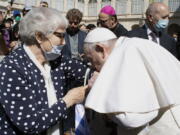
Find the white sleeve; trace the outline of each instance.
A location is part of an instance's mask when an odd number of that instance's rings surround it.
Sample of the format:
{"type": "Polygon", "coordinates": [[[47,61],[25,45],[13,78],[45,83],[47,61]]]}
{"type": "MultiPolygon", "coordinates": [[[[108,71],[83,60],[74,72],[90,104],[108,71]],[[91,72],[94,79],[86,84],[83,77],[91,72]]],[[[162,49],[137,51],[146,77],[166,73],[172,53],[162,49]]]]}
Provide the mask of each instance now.
{"type": "Polygon", "coordinates": [[[152,120],[158,115],[158,111],[152,111],[154,112],[142,113],[121,113],[113,116],[112,119],[115,122],[119,125],[124,125],[126,127],[132,128],[136,128],[144,125],[148,123],[152,120]]]}

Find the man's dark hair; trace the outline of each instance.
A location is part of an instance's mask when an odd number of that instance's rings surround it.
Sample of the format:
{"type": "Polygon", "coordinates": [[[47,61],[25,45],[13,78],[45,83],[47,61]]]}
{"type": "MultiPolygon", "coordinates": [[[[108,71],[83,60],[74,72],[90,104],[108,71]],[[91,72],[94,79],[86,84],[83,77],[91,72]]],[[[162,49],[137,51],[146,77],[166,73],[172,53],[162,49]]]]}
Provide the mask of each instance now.
{"type": "Polygon", "coordinates": [[[77,21],[81,22],[83,16],[82,12],[78,9],[72,8],[74,9],[70,9],[67,13],[66,18],[69,20],[79,20],[77,21]]]}
{"type": "Polygon", "coordinates": [[[93,24],[89,24],[85,27],[89,30],[91,30],[95,28],[97,27],[93,24]]]}

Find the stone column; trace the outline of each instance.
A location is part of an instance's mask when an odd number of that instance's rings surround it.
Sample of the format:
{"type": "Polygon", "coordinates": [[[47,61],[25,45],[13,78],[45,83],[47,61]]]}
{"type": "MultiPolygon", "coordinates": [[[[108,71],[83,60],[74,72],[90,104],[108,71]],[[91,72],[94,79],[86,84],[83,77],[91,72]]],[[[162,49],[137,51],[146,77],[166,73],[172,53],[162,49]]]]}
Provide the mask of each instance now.
{"type": "Polygon", "coordinates": [[[111,6],[115,8],[113,9],[116,9],[116,0],[112,0],[111,2],[111,6]]]}
{"type": "Polygon", "coordinates": [[[50,0],[52,1],[48,4],[52,4],[50,5],[49,6],[56,9],[57,8],[56,5],[56,0],[50,0]]]}
{"type": "Polygon", "coordinates": [[[131,12],[131,6],[132,8],[131,4],[131,0],[127,0],[127,5],[126,10],[127,8],[127,14],[129,14],[130,16],[131,12]]]}
{"type": "Polygon", "coordinates": [[[85,0],[84,3],[84,12],[83,14],[86,18],[88,15],[88,6],[89,0],[85,0]]]}
{"type": "Polygon", "coordinates": [[[78,8],[78,0],[74,0],[74,8],[78,8]]]}
{"type": "Polygon", "coordinates": [[[149,4],[149,0],[144,0],[144,6],[143,13],[145,13],[150,3],[149,4]]]}
{"type": "Polygon", "coordinates": [[[64,9],[63,7],[63,12],[67,12],[67,0],[63,0],[64,7],[63,5],[64,9]]]}
{"type": "Polygon", "coordinates": [[[97,12],[99,13],[101,9],[101,6],[102,0],[97,0],[97,12]]]}

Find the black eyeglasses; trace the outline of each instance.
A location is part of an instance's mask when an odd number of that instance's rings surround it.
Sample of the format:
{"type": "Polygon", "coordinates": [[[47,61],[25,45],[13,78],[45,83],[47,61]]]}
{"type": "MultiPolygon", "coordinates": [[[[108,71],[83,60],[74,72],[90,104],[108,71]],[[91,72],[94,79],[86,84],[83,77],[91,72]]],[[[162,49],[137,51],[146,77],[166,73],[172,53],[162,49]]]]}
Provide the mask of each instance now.
{"type": "Polygon", "coordinates": [[[65,37],[65,33],[55,32],[53,34],[58,37],[62,39],[63,38],[65,37]]]}
{"type": "Polygon", "coordinates": [[[109,19],[105,20],[100,20],[99,18],[99,22],[102,24],[106,23],[109,19]]]}
{"type": "Polygon", "coordinates": [[[69,25],[70,23],[72,25],[74,22],[74,25],[78,25],[79,23],[79,21],[73,22],[75,21],[69,21],[69,25]]]}

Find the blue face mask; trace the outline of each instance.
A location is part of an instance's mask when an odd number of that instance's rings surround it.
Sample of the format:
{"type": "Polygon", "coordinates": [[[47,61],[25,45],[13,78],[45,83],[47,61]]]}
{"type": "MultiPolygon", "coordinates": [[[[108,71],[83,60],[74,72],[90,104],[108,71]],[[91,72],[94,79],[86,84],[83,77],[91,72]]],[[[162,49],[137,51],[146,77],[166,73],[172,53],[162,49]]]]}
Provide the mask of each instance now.
{"type": "Polygon", "coordinates": [[[167,27],[169,22],[169,20],[167,20],[161,19],[163,20],[159,20],[155,25],[155,27],[157,31],[161,31],[167,27]]]}
{"type": "Polygon", "coordinates": [[[48,52],[44,52],[44,54],[47,60],[49,61],[54,60],[60,56],[61,54],[62,48],[63,50],[64,45],[54,45],[53,47],[52,45],[52,50],[48,52]]]}

